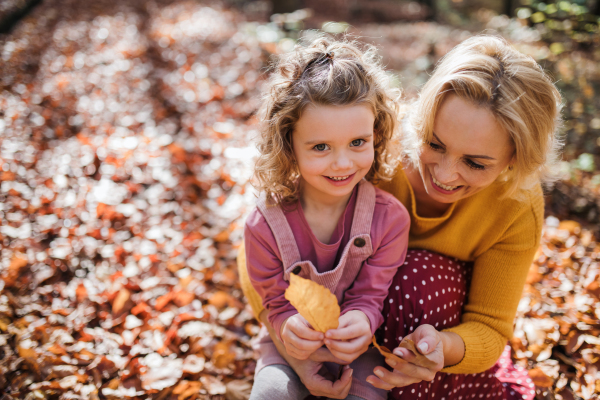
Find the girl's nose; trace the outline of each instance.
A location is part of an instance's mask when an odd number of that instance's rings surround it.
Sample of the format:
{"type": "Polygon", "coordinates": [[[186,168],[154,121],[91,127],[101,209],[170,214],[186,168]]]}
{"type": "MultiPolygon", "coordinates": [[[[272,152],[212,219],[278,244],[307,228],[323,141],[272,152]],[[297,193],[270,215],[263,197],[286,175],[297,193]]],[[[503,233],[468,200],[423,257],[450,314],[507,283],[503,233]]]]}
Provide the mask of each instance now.
{"type": "Polygon", "coordinates": [[[346,170],[352,168],[353,163],[350,157],[343,153],[337,155],[332,166],[332,169],[337,170],[346,170]]]}

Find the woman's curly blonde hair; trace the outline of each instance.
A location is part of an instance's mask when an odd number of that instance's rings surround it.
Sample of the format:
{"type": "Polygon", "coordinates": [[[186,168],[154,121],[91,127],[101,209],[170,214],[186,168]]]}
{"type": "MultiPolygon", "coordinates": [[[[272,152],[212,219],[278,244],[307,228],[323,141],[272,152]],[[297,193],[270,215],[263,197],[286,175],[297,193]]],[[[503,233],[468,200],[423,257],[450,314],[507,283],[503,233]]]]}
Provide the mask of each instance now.
{"type": "Polygon", "coordinates": [[[294,51],[280,56],[271,67],[272,72],[259,114],[262,124],[257,146],[260,154],[255,166],[255,187],[260,191],[264,191],[268,198],[276,198],[279,203],[290,203],[298,200],[298,184],[299,173],[292,146],[292,135],[296,124],[308,104],[342,106],[365,104],[370,107],[375,117],[374,128],[374,163],[365,178],[372,182],[390,179],[399,158],[395,149],[398,141],[394,140],[398,127],[398,99],[400,91],[389,86],[389,77],[383,69],[375,47],[346,40],[335,40],[327,36],[321,35],[311,42],[298,44],[294,51]]]}

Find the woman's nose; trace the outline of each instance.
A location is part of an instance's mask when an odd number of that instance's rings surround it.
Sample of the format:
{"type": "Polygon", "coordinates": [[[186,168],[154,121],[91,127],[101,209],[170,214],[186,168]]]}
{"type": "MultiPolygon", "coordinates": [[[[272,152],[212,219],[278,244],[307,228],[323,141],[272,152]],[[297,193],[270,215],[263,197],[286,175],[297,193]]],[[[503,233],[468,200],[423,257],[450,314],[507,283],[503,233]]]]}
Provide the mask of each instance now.
{"type": "Polygon", "coordinates": [[[457,169],[457,162],[445,158],[441,163],[437,165],[436,174],[435,178],[440,182],[444,184],[450,183],[458,179],[459,175],[457,169]]]}

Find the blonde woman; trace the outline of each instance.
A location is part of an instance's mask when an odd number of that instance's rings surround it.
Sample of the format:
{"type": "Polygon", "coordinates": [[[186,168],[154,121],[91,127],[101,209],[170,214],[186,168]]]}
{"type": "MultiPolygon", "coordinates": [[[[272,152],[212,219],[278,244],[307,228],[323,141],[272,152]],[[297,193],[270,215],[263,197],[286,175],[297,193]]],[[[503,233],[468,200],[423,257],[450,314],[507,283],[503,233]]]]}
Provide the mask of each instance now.
{"type": "MultiPolygon", "coordinates": [[[[534,399],[534,387],[524,371],[514,367],[506,350],[526,276],[540,241],[543,218],[543,194],[541,185],[550,179],[549,169],[556,158],[559,145],[556,135],[560,122],[561,95],[534,60],[518,52],[502,39],[488,36],[479,36],[464,41],[443,58],[422,91],[408,127],[402,134],[403,156],[391,182],[379,184],[403,203],[410,215],[411,224],[406,261],[393,280],[383,311],[384,322],[377,335],[379,341],[409,362],[376,367],[367,380],[376,387],[390,391],[389,399],[534,399]],[[423,365],[415,355],[397,345],[404,336],[414,341],[418,350],[436,362],[434,367],[423,365]]],[[[290,362],[291,366],[312,395],[344,399],[351,383],[346,377],[336,380],[326,380],[318,373],[322,362],[334,358],[327,350],[318,350],[307,360],[290,362]]],[[[251,302],[257,296],[246,290],[251,302]]]]}
{"type": "Polygon", "coordinates": [[[380,185],[405,204],[411,215],[409,250],[405,264],[395,277],[384,310],[385,324],[378,337],[390,348],[395,348],[403,337],[412,339],[421,353],[426,354],[438,363],[434,368],[426,368],[406,349],[397,348],[393,351],[410,363],[396,364],[388,360],[389,369],[378,367],[367,380],[377,387],[391,390],[391,399],[429,398],[434,399],[534,399],[536,389],[525,371],[512,366],[507,340],[512,336],[513,322],[528,271],[540,242],[544,205],[541,184],[550,180],[549,168],[556,159],[559,142],[555,136],[560,120],[561,96],[551,81],[533,59],[518,52],[502,39],[488,36],[479,36],[464,41],[442,59],[422,91],[409,129],[404,133],[402,165],[391,182],[380,185]]]}

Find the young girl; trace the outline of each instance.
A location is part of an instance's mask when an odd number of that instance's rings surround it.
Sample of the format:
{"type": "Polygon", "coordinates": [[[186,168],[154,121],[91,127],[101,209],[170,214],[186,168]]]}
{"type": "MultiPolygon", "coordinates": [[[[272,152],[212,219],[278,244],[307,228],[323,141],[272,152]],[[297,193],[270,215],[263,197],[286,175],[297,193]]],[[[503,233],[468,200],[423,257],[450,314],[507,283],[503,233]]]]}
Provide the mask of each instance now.
{"type": "MultiPolygon", "coordinates": [[[[373,334],[383,321],[381,311],[392,279],[406,255],[409,229],[409,216],[404,206],[392,196],[374,187],[371,182],[388,178],[393,169],[392,138],[396,130],[397,107],[373,47],[363,52],[353,44],[320,38],[282,58],[276,65],[262,111],[264,125],[258,146],[260,153],[254,172],[261,195],[256,209],[250,214],[245,226],[245,246],[248,274],[268,313],[268,320],[290,356],[303,360],[325,345],[341,363],[350,364],[343,376],[353,375],[348,399],[387,399],[387,393],[366,383],[366,377],[381,360],[373,348],[368,350],[373,334]],[[337,297],[341,310],[338,329],[322,333],[315,331],[284,297],[290,274],[297,274],[329,288],[337,297]]],[[[257,347],[259,356],[251,399],[303,399],[310,394],[295,373],[279,354],[264,326],[257,347]]],[[[338,373],[339,365],[324,364],[333,376],[338,373]]]]}

